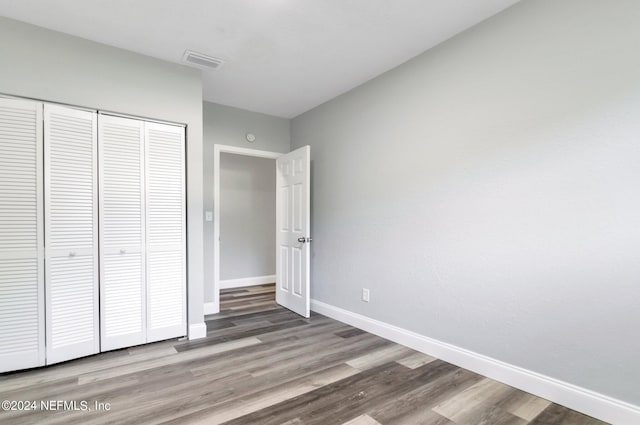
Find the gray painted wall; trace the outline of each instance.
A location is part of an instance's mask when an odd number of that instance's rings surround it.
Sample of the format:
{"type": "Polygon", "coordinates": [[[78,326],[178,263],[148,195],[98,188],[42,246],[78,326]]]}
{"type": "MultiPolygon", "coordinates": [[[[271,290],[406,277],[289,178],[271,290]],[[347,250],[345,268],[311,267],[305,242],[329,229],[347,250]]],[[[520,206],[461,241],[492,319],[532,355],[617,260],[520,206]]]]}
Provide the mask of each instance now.
{"type": "Polygon", "coordinates": [[[633,0],[527,0],[401,66],[292,120],[292,146],[312,145],[312,298],[635,404],[640,406],[640,340],[637,336],[640,319],[640,198],[637,191],[640,180],[640,54],[640,2],[633,0]],[[360,302],[361,287],[371,288],[371,303],[360,302]]]}
{"type": "MultiPolygon", "coordinates": [[[[214,144],[228,145],[275,152],[285,153],[290,151],[290,120],[212,103],[204,102],[204,210],[213,211],[213,164],[214,144]],[[248,131],[256,134],[256,141],[252,143],[246,141],[245,136],[248,131]]],[[[204,269],[205,285],[205,301],[209,302],[214,300],[213,287],[214,270],[213,266],[214,244],[214,233],[213,222],[205,222],[204,231],[204,251],[205,265],[204,269]]]]}
{"type": "Polygon", "coordinates": [[[275,252],[276,204],[275,200],[276,174],[275,160],[222,153],[220,164],[220,195],[221,199],[220,210],[220,276],[221,280],[255,277],[275,274],[275,252]]]}
{"type": "Polygon", "coordinates": [[[203,322],[203,234],[202,87],[199,71],[86,40],[0,17],[0,93],[33,98],[183,123],[187,124],[187,184],[188,254],[188,322],[192,324],[203,322]]]}

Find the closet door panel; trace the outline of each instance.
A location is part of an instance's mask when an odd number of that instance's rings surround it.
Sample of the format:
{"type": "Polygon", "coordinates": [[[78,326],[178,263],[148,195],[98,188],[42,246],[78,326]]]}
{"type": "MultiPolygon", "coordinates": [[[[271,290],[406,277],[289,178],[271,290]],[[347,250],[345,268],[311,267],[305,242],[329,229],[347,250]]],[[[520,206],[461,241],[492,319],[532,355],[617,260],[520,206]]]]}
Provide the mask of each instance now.
{"type": "Polygon", "coordinates": [[[101,275],[100,283],[101,345],[102,351],[140,344],[146,342],[145,272],[144,249],[145,238],[144,157],[144,123],[136,120],[100,115],[99,122],[100,213],[101,275]]]}
{"type": "Polygon", "coordinates": [[[146,173],[147,189],[146,193],[147,219],[146,247],[147,255],[147,342],[154,341],[186,335],[186,244],[185,227],[185,169],[184,165],[185,143],[183,127],[153,123],[145,123],[146,161],[146,173]]]}
{"type": "Polygon", "coordinates": [[[46,253],[45,257],[46,323],[46,342],[47,364],[54,363],[99,352],[97,206],[97,124],[96,113],[58,106],[44,105],[45,198],[45,231],[46,253]]]}
{"type": "Polygon", "coordinates": [[[102,274],[104,281],[102,292],[105,302],[103,315],[106,319],[102,322],[103,342],[103,351],[118,348],[141,344],[145,342],[144,305],[143,266],[144,262],[140,252],[104,254],[102,274]]]}
{"type": "Polygon", "coordinates": [[[0,99],[0,372],[44,365],[45,358],[44,339],[44,267],[42,185],[43,174],[42,147],[42,103],[8,99],[0,99]]]}
{"type": "Polygon", "coordinates": [[[79,256],[53,256],[47,258],[46,272],[47,352],[46,364],[51,364],[99,352],[97,291],[96,266],[96,258],[92,255],[83,255],[79,256]]]}

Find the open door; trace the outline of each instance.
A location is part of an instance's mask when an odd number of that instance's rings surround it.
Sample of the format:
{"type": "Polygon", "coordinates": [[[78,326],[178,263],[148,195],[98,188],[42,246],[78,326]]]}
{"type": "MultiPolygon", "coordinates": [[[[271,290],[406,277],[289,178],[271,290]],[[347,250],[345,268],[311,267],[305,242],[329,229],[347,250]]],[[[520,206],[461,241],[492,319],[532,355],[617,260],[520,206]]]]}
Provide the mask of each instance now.
{"type": "Polygon", "coordinates": [[[278,304],[308,318],[310,314],[310,272],[309,263],[310,223],[310,146],[305,146],[282,156],[277,159],[276,196],[276,244],[276,300],[278,304]]]}

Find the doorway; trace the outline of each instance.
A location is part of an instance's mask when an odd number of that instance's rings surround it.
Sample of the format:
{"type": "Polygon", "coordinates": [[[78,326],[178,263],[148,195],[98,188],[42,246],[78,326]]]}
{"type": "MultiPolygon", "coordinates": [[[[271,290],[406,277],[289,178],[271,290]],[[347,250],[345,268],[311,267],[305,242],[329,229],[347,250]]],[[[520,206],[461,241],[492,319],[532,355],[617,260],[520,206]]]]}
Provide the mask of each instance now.
{"type": "MultiPolygon", "coordinates": [[[[275,220],[273,224],[275,231],[275,243],[271,244],[275,251],[275,285],[276,303],[304,317],[310,317],[310,271],[309,262],[310,256],[309,243],[313,240],[310,236],[310,146],[305,146],[285,154],[214,144],[214,274],[214,302],[208,303],[207,314],[215,314],[220,312],[220,292],[222,280],[221,271],[234,268],[221,268],[221,246],[225,241],[226,236],[222,234],[221,220],[222,216],[221,163],[224,154],[231,154],[237,156],[260,158],[274,160],[272,169],[275,176],[275,220]]],[[[246,282],[227,279],[225,286],[233,285],[246,286],[246,282]]],[[[243,233],[251,239],[250,227],[248,233],[246,229],[240,229],[235,232],[243,233]]],[[[262,284],[259,280],[252,284],[262,284]]]]}
{"type": "MultiPolygon", "coordinates": [[[[249,302],[251,298],[246,298],[248,289],[254,289],[259,285],[274,285],[276,278],[276,260],[276,186],[275,159],[249,156],[223,152],[220,157],[220,232],[219,236],[220,256],[220,285],[221,313],[232,298],[240,308],[243,301],[249,302]]],[[[275,292],[272,291],[273,300],[275,304],[275,292]]],[[[260,298],[268,296],[265,292],[260,298]]]]}
{"type": "Polygon", "coordinates": [[[282,154],[273,152],[221,145],[214,146],[214,239],[215,243],[214,266],[214,308],[212,313],[218,313],[220,309],[221,291],[229,293],[238,288],[259,285],[267,285],[275,282],[275,202],[276,194],[275,179],[276,161],[282,154]],[[272,170],[270,175],[268,169],[272,170]]]}

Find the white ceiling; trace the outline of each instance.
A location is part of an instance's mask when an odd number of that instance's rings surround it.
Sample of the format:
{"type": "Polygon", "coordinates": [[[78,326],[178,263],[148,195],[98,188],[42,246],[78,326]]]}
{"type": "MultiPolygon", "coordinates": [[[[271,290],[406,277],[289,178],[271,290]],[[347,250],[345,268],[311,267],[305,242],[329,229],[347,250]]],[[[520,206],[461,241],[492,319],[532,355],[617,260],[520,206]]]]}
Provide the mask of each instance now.
{"type": "Polygon", "coordinates": [[[0,15],[166,60],[180,63],[184,50],[189,49],[226,59],[226,63],[221,70],[203,72],[204,100],[284,117],[296,116],[390,69],[517,2],[519,0],[182,0],[0,0],[0,15]]]}

